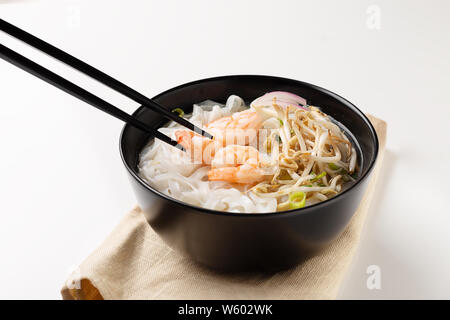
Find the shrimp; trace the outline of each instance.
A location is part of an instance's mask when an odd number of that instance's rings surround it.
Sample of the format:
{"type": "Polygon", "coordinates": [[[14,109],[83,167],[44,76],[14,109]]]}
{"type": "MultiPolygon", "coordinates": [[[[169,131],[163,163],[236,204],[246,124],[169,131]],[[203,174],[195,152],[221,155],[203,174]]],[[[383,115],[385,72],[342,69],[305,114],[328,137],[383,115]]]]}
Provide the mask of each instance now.
{"type": "Polygon", "coordinates": [[[263,170],[259,166],[260,161],[259,157],[259,153],[257,149],[250,146],[230,145],[218,150],[211,162],[211,168],[208,173],[208,179],[211,181],[223,181],[240,184],[250,184],[260,182],[265,180],[265,175],[263,170]]]}
{"type": "Polygon", "coordinates": [[[256,136],[256,130],[261,127],[263,120],[253,109],[249,109],[244,111],[232,114],[231,116],[223,117],[211,122],[205,126],[207,131],[211,133],[217,140],[222,141],[224,145],[233,144],[245,145],[250,143],[256,136]]]}
{"type": "Polygon", "coordinates": [[[252,142],[257,136],[257,130],[261,127],[263,120],[255,111],[251,109],[236,113],[230,116],[220,118],[205,125],[205,130],[215,136],[213,140],[205,138],[191,131],[183,130],[176,130],[175,135],[178,143],[191,152],[192,158],[196,161],[200,161],[205,164],[210,164],[213,157],[216,151],[224,146],[232,144],[241,145],[246,145],[252,142]]]}
{"type": "Polygon", "coordinates": [[[204,164],[210,164],[214,155],[216,150],[220,149],[222,147],[222,143],[214,139],[213,140],[206,138],[191,131],[185,130],[177,130],[175,134],[177,141],[181,145],[186,148],[186,150],[190,152],[192,161],[195,163],[204,164]]]}

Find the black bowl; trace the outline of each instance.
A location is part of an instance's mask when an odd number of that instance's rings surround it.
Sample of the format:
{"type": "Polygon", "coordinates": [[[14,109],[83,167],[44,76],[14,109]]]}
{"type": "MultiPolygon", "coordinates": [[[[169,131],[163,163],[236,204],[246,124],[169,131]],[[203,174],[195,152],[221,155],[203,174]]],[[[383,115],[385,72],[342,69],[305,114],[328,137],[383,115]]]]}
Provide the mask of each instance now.
{"type": "MultiPolygon", "coordinates": [[[[193,104],[209,99],[224,103],[229,95],[235,94],[249,101],[270,91],[288,91],[306,98],[309,104],[319,106],[325,112],[348,128],[353,135],[352,139],[357,142],[360,173],[358,181],[338,195],[324,202],[300,209],[283,212],[259,214],[237,214],[206,209],[190,205],[172,198],[154,189],[139,176],[137,167],[140,152],[150,138],[147,134],[126,124],[121,134],[120,151],[139,205],[142,209],[149,224],[169,246],[189,256],[200,263],[216,269],[225,270],[274,270],[287,268],[297,264],[308,257],[340,235],[348,224],[361,200],[369,177],[377,157],[378,141],[375,130],[364,114],[347,100],[325,89],[307,83],[289,79],[267,76],[238,75],[205,79],[185,84],[159,94],[152,99],[169,109],[180,107],[190,113],[193,104]]],[[[136,118],[154,127],[160,127],[167,121],[157,113],[149,109],[141,107],[133,114],[136,118]]]]}

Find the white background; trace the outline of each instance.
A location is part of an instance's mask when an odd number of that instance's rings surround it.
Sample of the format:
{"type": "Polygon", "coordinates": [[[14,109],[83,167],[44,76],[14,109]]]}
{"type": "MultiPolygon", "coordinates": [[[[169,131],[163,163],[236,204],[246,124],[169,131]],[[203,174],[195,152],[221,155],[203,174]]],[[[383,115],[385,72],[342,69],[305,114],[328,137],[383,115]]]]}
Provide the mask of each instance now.
{"type": "MultiPolygon", "coordinates": [[[[138,1],[0,0],[0,17],[23,28],[114,76],[149,96],[185,82],[207,77],[230,74],[269,74],[307,81],[327,88],[347,98],[363,110],[386,120],[389,124],[387,151],[374,201],[367,220],[358,252],[342,286],[339,298],[450,298],[450,228],[449,205],[450,153],[449,149],[450,1],[379,1],[138,1]],[[381,290],[368,290],[366,268],[371,265],[379,266],[382,274],[381,290]],[[376,29],[372,14],[380,9],[380,29],[376,29]]],[[[118,141],[121,123],[5,62],[0,61],[0,212],[0,271],[1,283],[0,298],[60,298],[59,291],[70,269],[78,265],[106,236],[135,202],[118,151],[118,141]]],[[[39,61],[128,111],[133,111],[137,105],[0,33],[0,42],[39,61]]]]}

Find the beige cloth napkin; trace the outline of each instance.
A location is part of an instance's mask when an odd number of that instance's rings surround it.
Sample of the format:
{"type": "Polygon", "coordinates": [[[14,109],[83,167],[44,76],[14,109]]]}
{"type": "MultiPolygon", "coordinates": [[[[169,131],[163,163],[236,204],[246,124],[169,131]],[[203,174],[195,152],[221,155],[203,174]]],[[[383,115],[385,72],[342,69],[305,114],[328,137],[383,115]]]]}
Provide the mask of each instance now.
{"type": "Polygon", "coordinates": [[[349,225],[340,237],[318,255],[287,271],[266,273],[219,273],[203,267],[174,251],[164,244],[147,223],[138,207],[128,213],[103,243],[81,265],[69,278],[61,291],[63,299],[334,299],[358,244],[365,217],[369,207],[383,158],[386,138],[386,122],[369,115],[369,117],[377,132],[380,142],[379,158],[364,197],[349,225]]]}

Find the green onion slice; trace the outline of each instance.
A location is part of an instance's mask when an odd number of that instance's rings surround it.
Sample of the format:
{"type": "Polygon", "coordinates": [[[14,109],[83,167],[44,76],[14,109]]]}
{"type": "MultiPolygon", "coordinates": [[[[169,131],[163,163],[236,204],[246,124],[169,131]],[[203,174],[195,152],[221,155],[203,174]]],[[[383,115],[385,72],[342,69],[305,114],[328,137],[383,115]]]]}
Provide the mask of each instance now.
{"type": "Polygon", "coordinates": [[[329,163],[328,166],[331,170],[335,170],[335,171],[340,169],[342,168],[333,163],[329,163]]]}
{"type": "Polygon", "coordinates": [[[179,114],[180,117],[183,117],[184,115],[184,111],[180,108],[176,108],[171,111],[171,112],[175,112],[179,114]]]}
{"type": "Polygon", "coordinates": [[[306,200],[306,195],[304,192],[298,191],[300,192],[294,192],[289,195],[289,205],[290,209],[297,209],[302,208],[305,206],[306,200]]]}
{"type": "Polygon", "coordinates": [[[326,175],[326,173],[324,170],[323,172],[316,176],[309,181],[314,182],[318,180],[326,175]]]}

